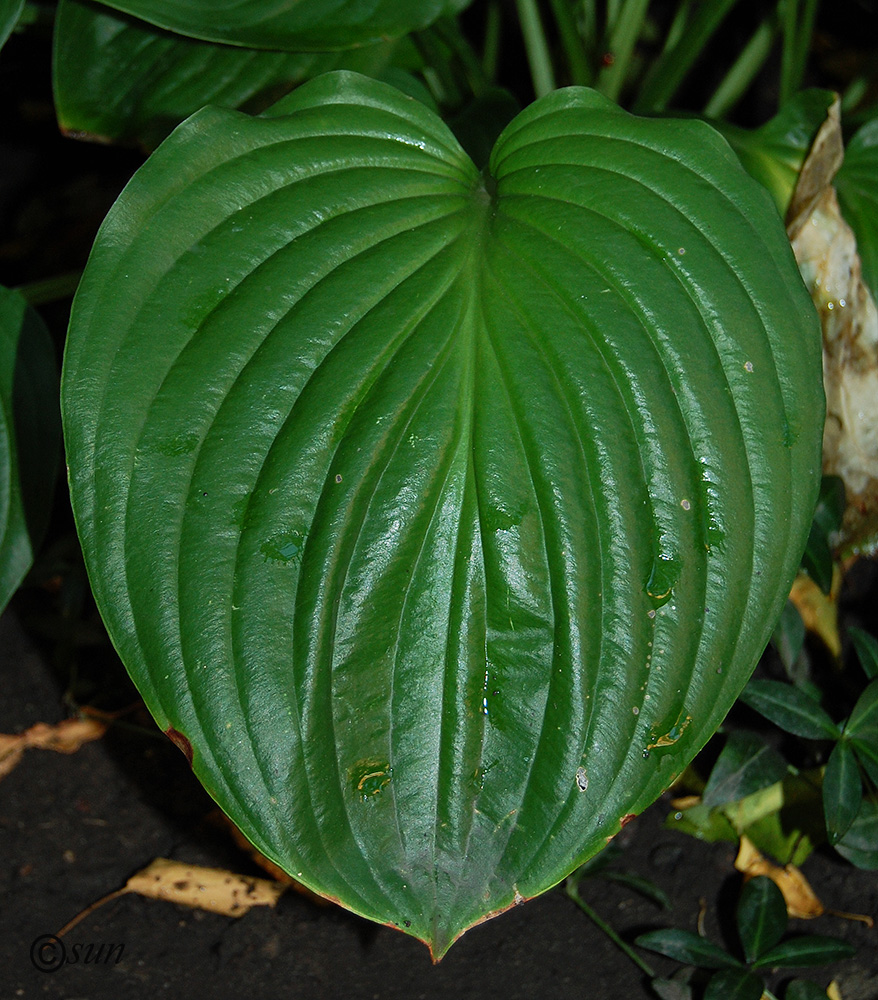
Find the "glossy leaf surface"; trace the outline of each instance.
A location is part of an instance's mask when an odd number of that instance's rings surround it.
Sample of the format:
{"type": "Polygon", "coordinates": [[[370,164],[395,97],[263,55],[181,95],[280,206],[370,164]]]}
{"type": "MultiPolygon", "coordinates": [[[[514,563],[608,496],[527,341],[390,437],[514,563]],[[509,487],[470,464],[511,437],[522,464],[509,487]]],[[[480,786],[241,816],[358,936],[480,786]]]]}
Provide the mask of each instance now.
{"type": "Polygon", "coordinates": [[[166,29],[195,38],[257,48],[296,50],[337,50],[394,38],[428,26],[442,15],[455,13],[467,6],[470,0],[372,0],[368,3],[356,0],[187,0],[104,0],[106,5],[166,29]]]}
{"type": "Polygon", "coordinates": [[[19,293],[0,287],[0,609],[4,608],[33,562],[34,553],[44,533],[52,503],[60,441],[60,428],[57,406],[57,365],[49,333],[40,317],[19,293]]]}
{"type": "Polygon", "coordinates": [[[344,68],[372,75],[380,74],[394,53],[395,43],[384,42],[341,53],[287,52],[224,45],[185,37],[97,5],[76,0],[60,0],[54,35],[53,83],[56,111],[61,129],[73,135],[105,141],[140,144],[151,150],[180,122],[207,104],[260,112],[300,82],[330,70],[344,68]]]}
{"type": "Polygon", "coordinates": [[[561,90],[525,109],[502,134],[482,176],[433,112],[393,89],[351,74],[329,74],[303,86],[259,118],[207,108],[179,127],[135,177],[103,225],[75,301],[65,364],[63,403],[74,509],[95,593],[115,643],[160,725],[188,750],[198,777],[258,848],[312,888],[424,939],[439,956],[467,926],[556,884],[666,788],[721,722],[772,633],[804,546],[819,483],[822,399],[819,329],[775,211],[720,138],[704,123],[636,119],[587,89],[561,90]]]}

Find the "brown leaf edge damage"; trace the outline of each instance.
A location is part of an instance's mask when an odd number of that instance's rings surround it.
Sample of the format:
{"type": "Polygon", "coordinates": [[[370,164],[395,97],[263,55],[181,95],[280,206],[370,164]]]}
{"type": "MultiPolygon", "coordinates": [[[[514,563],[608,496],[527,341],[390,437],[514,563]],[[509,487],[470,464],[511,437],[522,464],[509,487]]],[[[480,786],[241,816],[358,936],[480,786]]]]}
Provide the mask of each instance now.
{"type": "Polygon", "coordinates": [[[192,767],[193,759],[193,749],[189,740],[181,733],[172,727],[169,727],[164,733],[184,754],[190,767],[192,767]]]}

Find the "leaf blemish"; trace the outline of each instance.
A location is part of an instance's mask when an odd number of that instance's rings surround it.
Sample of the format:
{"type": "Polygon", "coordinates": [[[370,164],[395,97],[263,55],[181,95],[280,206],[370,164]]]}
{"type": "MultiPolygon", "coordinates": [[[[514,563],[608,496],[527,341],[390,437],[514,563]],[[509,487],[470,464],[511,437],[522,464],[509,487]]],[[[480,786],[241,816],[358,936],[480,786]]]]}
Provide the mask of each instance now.
{"type": "Polygon", "coordinates": [[[586,769],[584,766],[580,766],[577,770],[576,775],[576,783],[581,792],[585,792],[588,787],[588,777],[586,769]]]}
{"type": "Polygon", "coordinates": [[[193,749],[190,741],[181,733],[172,727],[169,727],[164,733],[184,754],[190,767],[192,766],[193,760],[193,749]]]}

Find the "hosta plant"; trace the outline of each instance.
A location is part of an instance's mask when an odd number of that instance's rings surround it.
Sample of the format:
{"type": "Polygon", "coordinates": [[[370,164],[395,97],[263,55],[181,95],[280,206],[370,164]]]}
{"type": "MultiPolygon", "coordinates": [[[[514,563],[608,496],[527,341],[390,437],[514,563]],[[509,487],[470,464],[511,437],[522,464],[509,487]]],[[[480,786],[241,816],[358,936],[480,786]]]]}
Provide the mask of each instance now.
{"type": "Polygon", "coordinates": [[[717,133],[702,122],[637,118],[583,86],[549,92],[507,125],[480,171],[434,111],[386,84],[344,71],[317,77],[257,116],[207,107],[178,127],[135,176],[102,226],[73,306],[61,395],[73,505],[95,595],[114,642],[160,726],[184,750],[209,793],[262,852],[315,891],[424,940],[438,959],[465,929],[560,882],[666,788],[716,729],[752,671],[781,611],[806,541],[819,485],[823,409],[819,328],[774,204],[717,133]]]}

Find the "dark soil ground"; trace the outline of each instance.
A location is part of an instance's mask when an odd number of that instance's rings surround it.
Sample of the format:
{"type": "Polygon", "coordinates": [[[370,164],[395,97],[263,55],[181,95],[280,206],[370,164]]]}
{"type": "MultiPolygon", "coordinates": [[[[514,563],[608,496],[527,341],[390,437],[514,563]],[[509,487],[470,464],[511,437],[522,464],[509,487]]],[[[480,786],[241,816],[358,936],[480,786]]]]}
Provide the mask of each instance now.
{"type": "MultiPolygon", "coordinates": [[[[41,935],[54,933],[89,904],[117,888],[157,856],[260,875],[251,862],[210,819],[212,804],[190,773],[182,755],[156,731],[113,727],[104,738],[70,755],[31,749],[0,787],[0,997],[107,1000],[206,995],[221,1000],[246,996],[372,1000],[583,998],[652,998],[645,976],[558,888],[467,933],[437,967],[431,964],[426,947],[396,931],[370,924],[331,905],[322,905],[291,891],[272,909],[257,909],[236,920],[130,894],[95,910],[64,937],[69,957],[88,944],[123,945],[110,963],[67,963],[51,973],[36,970],[30,959],[31,944],[41,935]]],[[[582,883],[583,896],[625,939],[647,929],[674,926],[695,930],[702,910],[707,933],[717,941],[731,940],[729,925],[740,882],[731,844],[705,844],[662,826],[670,806],[663,800],[627,826],[617,840],[625,848],[618,865],[651,879],[673,899],[673,910],[665,911],[625,887],[597,879],[582,883]]],[[[66,716],[63,683],[22,627],[16,606],[0,619],[0,732],[18,732],[38,721],[55,722],[66,716]]],[[[878,999],[878,930],[827,915],[812,922],[792,921],[792,932],[833,934],[850,940],[860,949],[854,959],[802,973],[824,986],[835,977],[845,1000],[878,999]]],[[[827,908],[878,915],[878,874],[858,871],[831,853],[810,856],[803,869],[827,908]]],[[[642,953],[665,976],[676,968],[675,963],[642,953]]]]}

